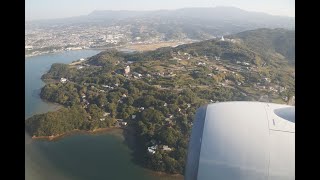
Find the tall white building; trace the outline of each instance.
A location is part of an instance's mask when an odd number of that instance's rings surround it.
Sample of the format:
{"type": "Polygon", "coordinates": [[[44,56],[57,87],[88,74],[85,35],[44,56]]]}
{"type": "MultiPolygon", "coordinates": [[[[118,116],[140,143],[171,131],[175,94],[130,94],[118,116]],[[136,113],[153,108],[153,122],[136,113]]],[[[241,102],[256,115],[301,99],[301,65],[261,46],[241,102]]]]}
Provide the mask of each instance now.
{"type": "Polygon", "coordinates": [[[124,72],[126,75],[130,73],[130,66],[126,66],[124,70],[124,72]]]}

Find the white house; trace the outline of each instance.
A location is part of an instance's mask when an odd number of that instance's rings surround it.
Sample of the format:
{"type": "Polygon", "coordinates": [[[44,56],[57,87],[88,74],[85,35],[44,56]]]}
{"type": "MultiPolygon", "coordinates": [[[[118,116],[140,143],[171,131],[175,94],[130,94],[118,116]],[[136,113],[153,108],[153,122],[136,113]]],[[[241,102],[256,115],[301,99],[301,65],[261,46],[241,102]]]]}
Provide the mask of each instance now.
{"type": "Polygon", "coordinates": [[[155,154],[155,150],[154,150],[149,147],[148,148],[148,152],[152,154],[155,154]]]}
{"type": "Polygon", "coordinates": [[[64,83],[68,80],[65,78],[61,78],[60,81],[62,83],[64,83]]]}
{"type": "Polygon", "coordinates": [[[199,61],[197,65],[201,65],[205,66],[206,64],[207,63],[200,62],[199,61]]]}
{"type": "Polygon", "coordinates": [[[136,115],[132,115],[132,119],[135,119],[136,117],[136,115]]]}
{"type": "Polygon", "coordinates": [[[172,151],[172,148],[170,148],[166,145],[163,145],[162,149],[165,151],[172,151]]]}
{"type": "Polygon", "coordinates": [[[106,119],[104,118],[100,118],[100,121],[104,121],[106,119]]]}
{"type": "Polygon", "coordinates": [[[129,74],[130,72],[130,66],[126,66],[124,70],[125,75],[126,74],[129,74]]]}
{"type": "Polygon", "coordinates": [[[80,61],[84,61],[85,59],[84,58],[80,58],[80,61]]]}
{"type": "Polygon", "coordinates": [[[266,82],[270,82],[269,83],[272,81],[268,78],[264,78],[265,83],[266,82]]]}
{"type": "Polygon", "coordinates": [[[156,152],[154,151],[158,149],[158,145],[155,145],[153,146],[148,147],[148,152],[152,154],[153,154],[156,152]]]}
{"type": "Polygon", "coordinates": [[[103,115],[104,117],[110,115],[110,113],[105,112],[103,115]]]}
{"type": "Polygon", "coordinates": [[[121,122],[121,125],[126,126],[127,124],[127,122],[121,122]]]}

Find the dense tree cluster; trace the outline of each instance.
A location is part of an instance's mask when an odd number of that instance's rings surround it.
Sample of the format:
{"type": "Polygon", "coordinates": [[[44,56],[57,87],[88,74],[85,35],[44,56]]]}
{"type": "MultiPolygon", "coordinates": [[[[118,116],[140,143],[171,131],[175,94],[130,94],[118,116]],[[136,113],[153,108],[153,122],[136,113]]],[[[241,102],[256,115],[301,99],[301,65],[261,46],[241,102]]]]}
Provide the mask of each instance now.
{"type": "Polygon", "coordinates": [[[83,130],[93,130],[98,128],[102,128],[109,127],[114,123],[112,119],[107,117],[105,121],[100,121],[97,119],[89,118],[90,114],[86,112],[87,111],[80,106],[76,105],[69,108],[62,108],[57,111],[53,112],[49,112],[44,114],[35,115],[28,119],[27,119],[25,123],[26,127],[26,131],[30,134],[36,136],[46,136],[57,135],[72,131],[76,129],[83,130]]]}

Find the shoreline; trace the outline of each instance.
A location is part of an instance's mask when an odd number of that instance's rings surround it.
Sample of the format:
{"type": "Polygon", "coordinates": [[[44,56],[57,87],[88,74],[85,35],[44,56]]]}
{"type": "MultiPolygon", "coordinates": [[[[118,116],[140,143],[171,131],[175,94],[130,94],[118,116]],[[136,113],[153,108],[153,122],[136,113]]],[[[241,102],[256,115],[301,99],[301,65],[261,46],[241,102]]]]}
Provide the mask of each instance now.
{"type": "Polygon", "coordinates": [[[164,176],[174,178],[182,178],[183,180],[184,176],[185,175],[179,174],[171,174],[159,171],[154,171],[150,169],[147,169],[145,168],[147,172],[148,173],[149,173],[155,176],[161,176],[159,177],[164,176]]]}
{"type": "MultiPolygon", "coordinates": [[[[120,135],[124,137],[124,142],[128,148],[133,149],[139,148],[136,143],[136,137],[134,137],[135,132],[135,128],[129,127],[120,127],[110,126],[112,127],[99,128],[92,130],[86,130],[74,129],[70,131],[63,133],[55,135],[47,136],[32,136],[26,135],[26,140],[28,144],[36,141],[45,141],[52,142],[61,140],[64,138],[68,138],[69,136],[85,134],[92,135],[98,135],[104,133],[120,135]],[[131,143],[131,148],[130,146],[131,143]]],[[[153,176],[180,177],[178,178],[183,177],[183,175],[177,174],[171,174],[163,172],[154,171],[150,169],[144,167],[138,164],[140,166],[144,169],[145,169],[147,173],[153,175],[153,176]]],[[[56,111],[65,106],[63,105],[40,98],[41,100],[48,104],[50,104],[54,106],[53,110],[51,111],[56,111]]],[[[82,49],[85,50],[99,50],[95,48],[93,49],[82,49]]],[[[46,85],[48,83],[40,78],[46,85]]],[[[62,52],[55,52],[54,53],[50,53],[48,54],[60,53],[62,52]]],[[[80,50],[70,50],[73,51],[82,51],[80,50]]],[[[35,56],[40,56],[44,54],[39,54],[41,55],[37,55],[35,56]]],[[[36,114],[32,114],[31,116],[35,115],[36,114]]]]}
{"type": "Polygon", "coordinates": [[[84,130],[75,129],[68,132],[56,135],[46,136],[32,136],[31,139],[36,140],[46,140],[51,141],[58,140],[64,137],[80,133],[91,134],[99,133],[103,132],[107,132],[111,130],[118,129],[123,129],[125,128],[117,127],[109,127],[105,128],[100,128],[93,130],[88,130],[90,131],[84,130]]]}
{"type": "MultiPolygon", "coordinates": [[[[126,139],[124,132],[125,131],[130,134],[130,139],[124,140],[125,143],[131,150],[132,146],[136,146],[135,142],[135,138],[133,134],[131,133],[134,133],[132,128],[131,127],[125,128],[112,126],[114,127],[100,128],[93,130],[88,130],[90,131],[75,129],[73,130],[65,133],[53,136],[33,136],[32,135],[31,140],[40,141],[47,141],[51,142],[60,140],[63,138],[74,135],[81,134],[85,134],[92,135],[102,133],[112,133],[112,131],[117,130],[123,130],[120,132],[122,136],[126,139]]],[[[171,174],[159,171],[155,171],[147,168],[146,167],[142,167],[146,173],[152,176],[163,177],[167,179],[168,178],[176,180],[177,179],[183,179],[184,175],[180,174],[171,174]]]]}
{"type": "Polygon", "coordinates": [[[101,51],[113,48],[123,48],[123,46],[119,46],[115,47],[107,47],[103,48],[105,47],[97,48],[99,47],[95,48],[88,48],[82,49],[66,50],[62,50],[54,52],[41,52],[38,54],[25,54],[25,58],[28,58],[38,56],[45,55],[54,54],[66,52],[75,51],[88,50],[92,50],[101,51]]]}
{"type": "Polygon", "coordinates": [[[38,54],[25,54],[25,58],[28,58],[38,56],[45,55],[54,54],[68,52],[74,51],[89,50],[95,50],[100,51],[98,50],[103,50],[103,48],[99,49],[100,48],[86,48],[84,49],[80,49],[68,50],[64,50],[53,52],[42,52],[38,54]]]}
{"type": "Polygon", "coordinates": [[[164,41],[149,43],[139,43],[131,44],[129,43],[121,45],[108,47],[97,47],[78,49],[64,50],[60,50],[52,52],[43,52],[39,51],[39,53],[35,54],[25,54],[25,58],[26,58],[43,55],[60,53],[65,52],[71,51],[88,50],[96,50],[101,51],[109,49],[116,49],[119,51],[121,51],[121,49],[125,49],[125,51],[136,52],[141,52],[153,50],[163,47],[174,47],[185,44],[189,44],[198,41],[186,40],[184,41],[164,41]],[[155,46],[154,48],[150,48],[150,46],[155,46]]]}

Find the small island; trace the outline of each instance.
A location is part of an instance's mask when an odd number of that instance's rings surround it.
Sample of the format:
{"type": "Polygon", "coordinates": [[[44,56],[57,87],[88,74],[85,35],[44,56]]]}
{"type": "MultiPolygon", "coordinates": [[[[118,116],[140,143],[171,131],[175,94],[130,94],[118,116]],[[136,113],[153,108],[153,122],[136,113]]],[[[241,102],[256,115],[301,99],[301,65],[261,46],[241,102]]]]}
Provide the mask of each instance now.
{"type": "Polygon", "coordinates": [[[295,94],[294,73],[294,58],[289,52],[293,52],[289,43],[270,42],[266,43],[264,36],[272,36],[287,34],[291,35],[291,31],[261,29],[217,39],[172,47],[159,48],[153,51],[130,53],[126,53],[111,49],[102,52],[85,60],[81,59],[70,64],[53,64],[51,69],[41,77],[47,83],[42,89],[40,95],[42,99],[63,105],[58,111],[35,115],[25,121],[26,131],[33,137],[54,137],[77,130],[83,130],[92,132],[104,128],[123,128],[131,130],[131,135],[135,137],[139,153],[139,158],[144,166],[153,170],[176,174],[183,174],[185,165],[189,138],[196,109],[204,104],[223,101],[266,101],[278,103],[287,103],[295,94]],[[262,47],[256,48],[255,43],[262,47]]]}

